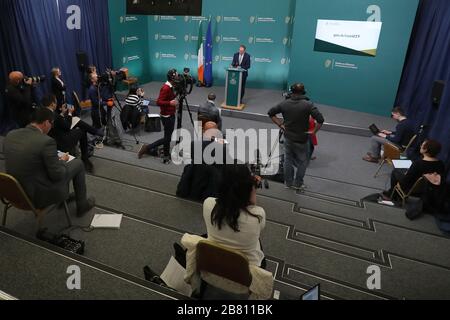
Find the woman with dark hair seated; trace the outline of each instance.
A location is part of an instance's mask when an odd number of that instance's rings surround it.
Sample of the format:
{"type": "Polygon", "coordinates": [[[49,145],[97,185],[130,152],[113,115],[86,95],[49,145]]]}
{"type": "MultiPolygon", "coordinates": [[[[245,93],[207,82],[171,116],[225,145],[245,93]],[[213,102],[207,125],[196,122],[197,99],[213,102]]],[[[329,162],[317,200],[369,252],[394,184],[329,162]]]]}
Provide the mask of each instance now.
{"type": "Polygon", "coordinates": [[[391,176],[391,186],[390,190],[383,192],[383,197],[385,200],[389,200],[396,185],[399,183],[402,189],[405,193],[408,193],[417,181],[418,179],[427,174],[431,174],[442,175],[445,171],[445,164],[437,158],[442,148],[439,142],[432,140],[427,140],[422,145],[420,151],[422,159],[413,162],[413,163],[409,170],[405,171],[400,169],[394,169],[391,176]]]}
{"type": "Polygon", "coordinates": [[[145,94],[142,88],[139,88],[134,86],[130,88],[129,93],[125,101],[125,105],[120,115],[123,127],[125,131],[131,129],[135,129],[140,124],[141,116],[148,112],[144,112],[143,105],[143,98],[145,94]]]}
{"type": "Polygon", "coordinates": [[[265,226],[266,220],[266,215],[263,208],[256,206],[256,187],[259,179],[253,176],[247,166],[243,165],[224,165],[222,176],[218,192],[218,198],[209,198],[204,202],[203,211],[204,218],[207,228],[208,236],[208,240],[212,241],[238,251],[245,255],[248,258],[250,265],[260,266],[265,269],[266,263],[260,242],[260,235],[265,226]]]}

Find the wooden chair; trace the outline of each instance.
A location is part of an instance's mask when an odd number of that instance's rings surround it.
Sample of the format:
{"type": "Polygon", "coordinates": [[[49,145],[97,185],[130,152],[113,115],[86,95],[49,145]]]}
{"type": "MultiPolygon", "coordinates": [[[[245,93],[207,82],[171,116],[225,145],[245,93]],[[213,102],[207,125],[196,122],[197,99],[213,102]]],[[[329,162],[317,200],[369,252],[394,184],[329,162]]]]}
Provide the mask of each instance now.
{"type": "Polygon", "coordinates": [[[390,143],[385,143],[383,148],[384,150],[382,161],[373,178],[377,178],[379,173],[385,164],[387,163],[392,166],[393,164],[393,160],[399,160],[404,153],[405,155],[407,151],[411,146],[417,138],[417,135],[414,135],[410,140],[407,146],[401,147],[394,145],[390,143]]]}
{"type": "Polygon", "coordinates": [[[241,300],[248,299],[250,295],[249,288],[252,282],[252,276],[250,272],[248,259],[241,253],[206,240],[199,242],[197,249],[197,268],[205,285],[200,298],[210,300],[210,299],[241,300]]]}
{"type": "Polygon", "coordinates": [[[198,114],[198,122],[201,122],[202,126],[202,128],[204,128],[206,123],[212,121],[207,117],[206,117],[203,115],[198,114]]]}
{"type": "Polygon", "coordinates": [[[138,78],[133,76],[129,74],[129,70],[126,68],[122,68],[121,70],[125,72],[126,76],[126,79],[122,81],[123,84],[129,87],[128,88],[129,90],[131,87],[139,82],[138,78]]]}
{"type": "Polygon", "coordinates": [[[391,200],[396,193],[399,195],[402,200],[402,207],[404,207],[407,199],[411,196],[423,190],[426,180],[424,177],[422,177],[418,179],[410,190],[410,191],[406,193],[402,188],[400,183],[397,184],[394,189],[391,195],[391,200]]]}
{"type": "MultiPolygon", "coordinates": [[[[54,210],[58,205],[53,205],[47,208],[41,209],[36,209],[27,195],[20,184],[15,178],[10,175],[4,173],[0,173],[0,199],[5,205],[3,213],[2,226],[6,226],[8,210],[13,207],[20,210],[29,211],[33,212],[38,221],[39,228],[41,227],[42,221],[45,215],[54,210]]],[[[70,227],[72,224],[69,213],[69,209],[66,201],[62,202],[64,206],[65,214],[70,227]]]]}
{"type": "Polygon", "coordinates": [[[72,95],[74,106],[76,110],[80,110],[80,117],[83,111],[89,111],[92,107],[92,102],[89,100],[84,101],[80,101],[78,94],[74,91],[73,90],[72,95]]]}

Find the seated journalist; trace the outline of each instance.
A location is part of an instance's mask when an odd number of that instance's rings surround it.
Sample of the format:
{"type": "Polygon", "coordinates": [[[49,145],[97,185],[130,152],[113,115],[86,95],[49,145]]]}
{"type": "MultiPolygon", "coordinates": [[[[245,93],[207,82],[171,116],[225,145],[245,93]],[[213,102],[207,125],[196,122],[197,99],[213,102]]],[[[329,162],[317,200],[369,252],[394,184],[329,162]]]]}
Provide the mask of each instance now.
{"type": "Polygon", "coordinates": [[[84,163],[77,159],[68,162],[69,158],[67,154],[59,156],[56,141],[47,135],[52,127],[54,116],[53,112],[46,108],[41,108],[36,110],[31,123],[25,128],[11,131],[4,140],[4,147],[6,172],[18,180],[34,205],[38,209],[42,209],[69,199],[69,182],[73,181],[78,216],[82,216],[93,208],[95,204],[95,198],[87,198],[84,163]]]}

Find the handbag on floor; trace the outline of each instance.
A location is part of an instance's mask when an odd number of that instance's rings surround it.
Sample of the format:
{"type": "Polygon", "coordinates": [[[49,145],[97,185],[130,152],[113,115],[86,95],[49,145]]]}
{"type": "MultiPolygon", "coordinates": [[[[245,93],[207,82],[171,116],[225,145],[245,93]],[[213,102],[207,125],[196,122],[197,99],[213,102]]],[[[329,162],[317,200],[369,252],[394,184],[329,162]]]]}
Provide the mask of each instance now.
{"type": "Polygon", "coordinates": [[[409,197],[406,201],[405,205],[406,213],[405,212],[406,216],[409,220],[414,220],[418,218],[422,215],[423,211],[423,208],[424,204],[422,199],[421,198],[413,197],[409,197]]]}

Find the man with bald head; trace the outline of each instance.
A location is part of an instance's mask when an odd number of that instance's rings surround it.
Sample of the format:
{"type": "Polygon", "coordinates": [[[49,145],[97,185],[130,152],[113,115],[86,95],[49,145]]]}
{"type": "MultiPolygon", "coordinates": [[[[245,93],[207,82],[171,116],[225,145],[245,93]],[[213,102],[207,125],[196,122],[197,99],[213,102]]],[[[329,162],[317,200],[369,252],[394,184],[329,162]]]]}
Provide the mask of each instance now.
{"type": "Polygon", "coordinates": [[[21,72],[17,71],[12,71],[9,76],[9,83],[6,88],[5,92],[6,100],[7,104],[13,119],[20,128],[26,127],[30,122],[33,109],[32,104],[33,106],[33,92],[32,79],[28,79],[27,81],[24,81],[24,76],[21,72]]]}

